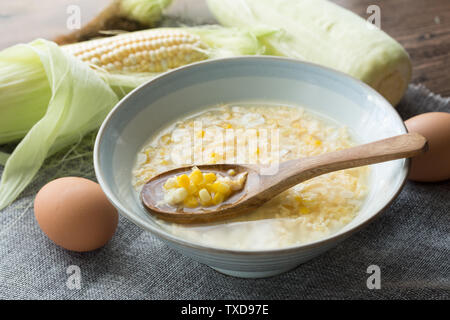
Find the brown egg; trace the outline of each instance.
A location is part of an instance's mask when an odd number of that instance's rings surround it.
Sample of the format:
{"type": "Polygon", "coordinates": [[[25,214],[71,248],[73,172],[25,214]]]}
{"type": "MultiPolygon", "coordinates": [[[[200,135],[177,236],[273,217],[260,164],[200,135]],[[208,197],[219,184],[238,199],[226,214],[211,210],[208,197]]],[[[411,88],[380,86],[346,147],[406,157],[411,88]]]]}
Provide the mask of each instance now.
{"type": "Polygon", "coordinates": [[[90,180],[78,177],[67,177],[54,180],[45,185],[37,194],[34,203],[34,208],[35,216],[39,225],[42,230],[53,242],[62,247],[69,250],[81,252],[90,251],[101,247],[107,243],[113,236],[117,227],[118,221],[118,216],[117,211],[109,201],[98,184],[90,180]]]}
{"type": "Polygon", "coordinates": [[[426,182],[435,182],[450,179],[450,113],[438,112],[432,112],[416,116],[404,122],[409,132],[415,132],[420,134],[427,138],[428,142],[429,150],[423,154],[412,159],[411,168],[408,178],[415,181],[426,182]]]}

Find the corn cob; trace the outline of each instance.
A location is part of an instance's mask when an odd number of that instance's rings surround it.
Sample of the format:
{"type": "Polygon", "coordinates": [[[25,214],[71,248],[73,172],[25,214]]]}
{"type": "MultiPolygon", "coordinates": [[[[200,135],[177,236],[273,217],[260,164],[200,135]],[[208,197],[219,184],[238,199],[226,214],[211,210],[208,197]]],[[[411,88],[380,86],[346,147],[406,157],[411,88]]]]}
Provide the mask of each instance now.
{"type": "Polygon", "coordinates": [[[182,30],[170,29],[161,29],[120,35],[113,37],[95,40],[64,46],[65,50],[85,62],[90,64],[95,67],[101,68],[109,72],[128,73],[134,72],[157,73],[166,71],[189,63],[207,59],[208,55],[206,52],[207,46],[203,43],[198,35],[192,34],[182,30]]]}

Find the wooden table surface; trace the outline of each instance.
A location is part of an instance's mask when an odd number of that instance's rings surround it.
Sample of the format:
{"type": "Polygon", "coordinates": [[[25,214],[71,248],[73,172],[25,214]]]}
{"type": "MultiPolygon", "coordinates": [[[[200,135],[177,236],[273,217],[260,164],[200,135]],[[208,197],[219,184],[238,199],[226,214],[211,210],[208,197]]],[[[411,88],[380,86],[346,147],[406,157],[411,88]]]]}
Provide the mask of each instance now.
{"type": "MultiPolygon", "coordinates": [[[[401,43],[409,53],[413,62],[413,83],[421,83],[434,92],[446,96],[450,96],[450,0],[335,0],[333,1],[365,18],[370,15],[366,12],[369,5],[377,4],[381,10],[381,28],[401,43]]],[[[7,47],[16,43],[29,41],[35,38],[40,37],[51,39],[58,35],[67,33],[66,20],[68,16],[66,10],[69,5],[78,5],[81,10],[81,22],[85,23],[98,13],[110,0],[0,0],[0,49],[7,47]]],[[[172,14],[177,14],[181,13],[207,21],[211,19],[203,0],[174,0],[175,6],[168,11],[172,14]]]]}

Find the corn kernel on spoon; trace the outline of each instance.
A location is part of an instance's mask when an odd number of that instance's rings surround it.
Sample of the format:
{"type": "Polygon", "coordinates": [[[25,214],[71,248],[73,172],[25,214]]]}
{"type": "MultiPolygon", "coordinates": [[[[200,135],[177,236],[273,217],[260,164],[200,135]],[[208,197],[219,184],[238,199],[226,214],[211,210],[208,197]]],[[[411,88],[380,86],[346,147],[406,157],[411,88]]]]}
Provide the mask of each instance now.
{"type": "MultiPolygon", "coordinates": [[[[141,194],[141,200],[146,209],[151,213],[164,220],[180,223],[207,223],[229,218],[246,213],[258,207],[287,189],[302,182],[326,173],[414,156],[424,152],[427,148],[427,142],[424,137],[416,133],[409,133],[342,150],[280,163],[275,174],[263,175],[264,166],[260,165],[232,164],[218,164],[198,165],[193,172],[205,172],[219,176],[226,176],[230,169],[236,176],[245,177],[242,187],[234,193],[226,192],[227,188],[218,178],[216,183],[202,184],[203,180],[193,184],[192,187],[205,205],[192,206],[172,205],[164,201],[165,189],[169,188],[168,181],[177,181],[186,188],[179,186],[175,188],[174,196],[178,191],[180,197],[179,201],[186,200],[189,194],[190,183],[194,180],[195,176],[191,174],[191,181],[187,177],[193,166],[176,168],[162,173],[149,180],[143,187],[141,194]],[[207,191],[208,196],[197,191],[200,187],[207,191]],[[222,195],[218,197],[220,201],[214,201],[216,194],[222,195]],[[228,198],[225,200],[223,193],[227,193],[228,198]],[[214,198],[210,197],[214,192],[214,198]]],[[[233,181],[230,179],[221,179],[225,181],[233,181]]]]}

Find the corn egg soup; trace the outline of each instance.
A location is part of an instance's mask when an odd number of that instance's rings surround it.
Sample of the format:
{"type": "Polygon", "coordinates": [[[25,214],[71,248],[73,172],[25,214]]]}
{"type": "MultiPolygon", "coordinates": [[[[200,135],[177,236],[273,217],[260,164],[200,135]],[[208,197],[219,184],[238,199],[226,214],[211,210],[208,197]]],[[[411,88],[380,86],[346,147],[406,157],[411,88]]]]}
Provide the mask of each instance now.
{"type": "MultiPolygon", "coordinates": [[[[155,175],[181,166],[217,163],[242,163],[237,150],[241,147],[245,148],[249,159],[259,161],[280,162],[348,148],[356,144],[354,137],[347,128],[334,121],[300,107],[294,106],[243,103],[215,106],[181,118],[165,127],[145,144],[138,155],[132,175],[134,188],[139,192],[144,184],[155,175]],[[259,133],[263,131],[265,140],[259,139],[255,147],[250,145],[249,140],[238,139],[245,130],[253,132],[260,138],[259,133]],[[276,149],[277,157],[261,157],[265,147],[276,149]],[[194,144],[189,151],[185,144],[197,138],[202,140],[201,146],[194,144]]],[[[182,238],[206,245],[230,249],[272,249],[308,243],[324,238],[334,233],[350,222],[358,213],[367,195],[369,171],[368,166],[328,173],[292,187],[250,213],[218,223],[197,225],[184,225],[157,220],[161,227],[173,234],[182,238]]],[[[172,181],[168,189],[180,190],[183,184],[185,192],[176,199],[174,203],[183,203],[187,206],[197,206],[202,198],[195,187],[203,179],[213,179],[205,173],[200,177],[198,172],[187,177],[179,178],[172,181]],[[189,193],[189,187],[197,193],[189,193]]],[[[213,189],[207,195],[203,195],[205,200],[213,199],[216,193],[213,189]]]]}

